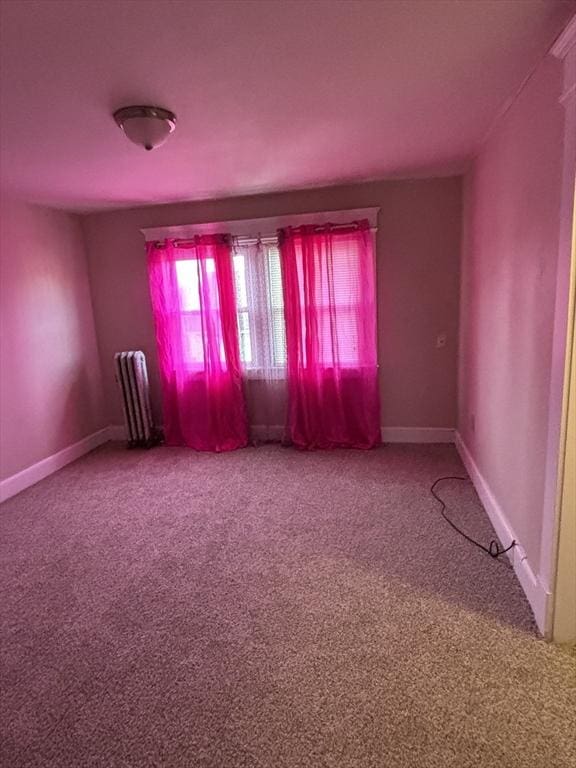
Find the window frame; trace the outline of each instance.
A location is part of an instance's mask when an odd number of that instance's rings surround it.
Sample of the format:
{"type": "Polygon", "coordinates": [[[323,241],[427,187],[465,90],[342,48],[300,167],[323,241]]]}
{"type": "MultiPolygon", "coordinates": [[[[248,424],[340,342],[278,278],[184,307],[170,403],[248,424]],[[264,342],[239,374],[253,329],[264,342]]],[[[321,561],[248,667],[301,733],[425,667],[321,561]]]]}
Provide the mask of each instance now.
{"type": "Polygon", "coordinates": [[[249,379],[286,378],[286,343],[284,335],[284,362],[278,363],[279,351],[276,342],[273,323],[276,315],[280,313],[283,319],[284,313],[283,295],[280,305],[274,307],[270,270],[270,250],[275,248],[280,269],[280,249],[277,235],[259,238],[237,238],[233,245],[233,257],[242,254],[245,260],[245,268],[244,273],[247,302],[246,308],[237,309],[237,316],[241,313],[247,313],[252,359],[249,363],[241,359],[244,376],[249,379]],[[242,249],[257,246],[259,243],[263,250],[262,257],[265,262],[264,276],[258,276],[257,271],[261,265],[254,262],[242,249]],[[261,291],[256,288],[258,279],[264,280],[264,297],[260,296],[261,291]],[[266,364],[266,357],[274,362],[271,366],[266,364]],[[267,317],[273,322],[265,322],[267,317]]]}

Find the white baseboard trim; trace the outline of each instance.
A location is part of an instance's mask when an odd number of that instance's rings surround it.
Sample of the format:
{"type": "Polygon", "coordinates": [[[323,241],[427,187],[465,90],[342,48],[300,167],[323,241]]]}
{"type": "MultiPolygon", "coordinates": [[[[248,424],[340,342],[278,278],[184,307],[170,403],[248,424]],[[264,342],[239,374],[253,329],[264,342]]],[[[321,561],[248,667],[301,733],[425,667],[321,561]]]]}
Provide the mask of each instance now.
{"type": "Polygon", "coordinates": [[[519,538],[514,531],[503,509],[497,500],[486,480],[481,473],[470,451],[462,440],[460,434],[456,431],[455,438],[456,447],[488,516],[501,543],[506,547],[514,539],[517,545],[507,554],[522,588],[531,606],[538,627],[541,633],[545,632],[547,606],[550,595],[535,574],[519,538]]]}
{"type": "MultiPolygon", "coordinates": [[[[381,427],[381,434],[383,442],[388,443],[455,443],[455,430],[451,428],[409,427],[381,427]]],[[[285,425],[250,425],[249,429],[251,437],[257,440],[265,440],[282,441],[285,431],[285,425]]],[[[126,431],[124,425],[112,425],[108,427],[109,433],[109,440],[116,441],[126,441],[126,431]]]]}
{"type": "Polygon", "coordinates": [[[109,440],[109,428],[107,427],[96,432],[17,473],[5,479],[0,482],[0,502],[4,501],[33,485],[85,454],[96,448],[109,440]]]}
{"type": "Polygon", "coordinates": [[[455,430],[451,428],[413,427],[381,427],[381,435],[383,443],[454,443],[455,437],[455,430]]]}

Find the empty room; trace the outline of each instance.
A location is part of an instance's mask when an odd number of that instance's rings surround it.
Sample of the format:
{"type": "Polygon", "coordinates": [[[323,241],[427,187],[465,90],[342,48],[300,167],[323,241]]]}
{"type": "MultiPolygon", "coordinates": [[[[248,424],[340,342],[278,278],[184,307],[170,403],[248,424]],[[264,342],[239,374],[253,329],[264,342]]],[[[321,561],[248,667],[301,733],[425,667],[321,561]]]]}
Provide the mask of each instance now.
{"type": "Polygon", "coordinates": [[[573,0],[0,0],[0,765],[13,768],[573,768],[576,764],[576,338],[575,330],[576,4],[573,0]]]}

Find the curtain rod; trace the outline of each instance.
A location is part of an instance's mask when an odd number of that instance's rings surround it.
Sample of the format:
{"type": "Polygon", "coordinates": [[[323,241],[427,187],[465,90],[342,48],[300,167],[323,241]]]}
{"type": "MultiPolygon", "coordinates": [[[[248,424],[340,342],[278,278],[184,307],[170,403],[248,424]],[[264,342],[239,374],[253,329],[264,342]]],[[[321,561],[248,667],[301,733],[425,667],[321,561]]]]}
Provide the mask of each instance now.
{"type": "MultiPolygon", "coordinates": [[[[271,234],[245,235],[236,235],[229,233],[213,233],[224,236],[229,235],[233,241],[245,244],[252,243],[256,243],[259,241],[278,242],[278,233],[271,234]]],[[[358,222],[351,222],[349,223],[309,225],[302,225],[317,231],[321,231],[330,225],[331,230],[358,228],[358,222]]],[[[172,241],[176,245],[194,244],[194,236],[186,238],[165,238],[172,241]]],[[[153,241],[156,246],[162,245],[164,242],[162,239],[153,241]]],[[[377,231],[377,227],[369,227],[369,231],[374,235],[377,231]]],[[[299,226],[293,226],[292,229],[299,229],[299,226]]],[[[200,234],[198,236],[202,237],[204,235],[200,234]]]]}
{"type": "Polygon", "coordinates": [[[371,227],[376,231],[379,207],[373,207],[317,212],[313,213],[281,214],[275,216],[240,219],[232,219],[193,224],[175,225],[156,227],[145,227],[140,230],[146,241],[160,241],[167,238],[185,241],[191,239],[198,234],[230,233],[237,237],[256,237],[259,232],[262,237],[274,237],[279,229],[289,226],[296,227],[304,225],[321,226],[329,223],[336,227],[340,225],[348,225],[352,222],[367,219],[371,227]]]}

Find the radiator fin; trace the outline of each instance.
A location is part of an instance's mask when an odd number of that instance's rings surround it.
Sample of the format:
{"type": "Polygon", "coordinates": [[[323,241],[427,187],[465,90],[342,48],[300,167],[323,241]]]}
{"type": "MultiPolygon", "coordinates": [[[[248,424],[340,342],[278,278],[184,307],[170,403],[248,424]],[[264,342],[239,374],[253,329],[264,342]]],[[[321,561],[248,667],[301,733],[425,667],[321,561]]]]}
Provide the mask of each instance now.
{"type": "Polygon", "coordinates": [[[115,354],[116,377],[121,394],[128,442],[129,447],[149,447],[159,442],[159,435],[154,427],[151,410],[149,392],[149,384],[145,356],[142,351],[126,351],[115,354]]]}

